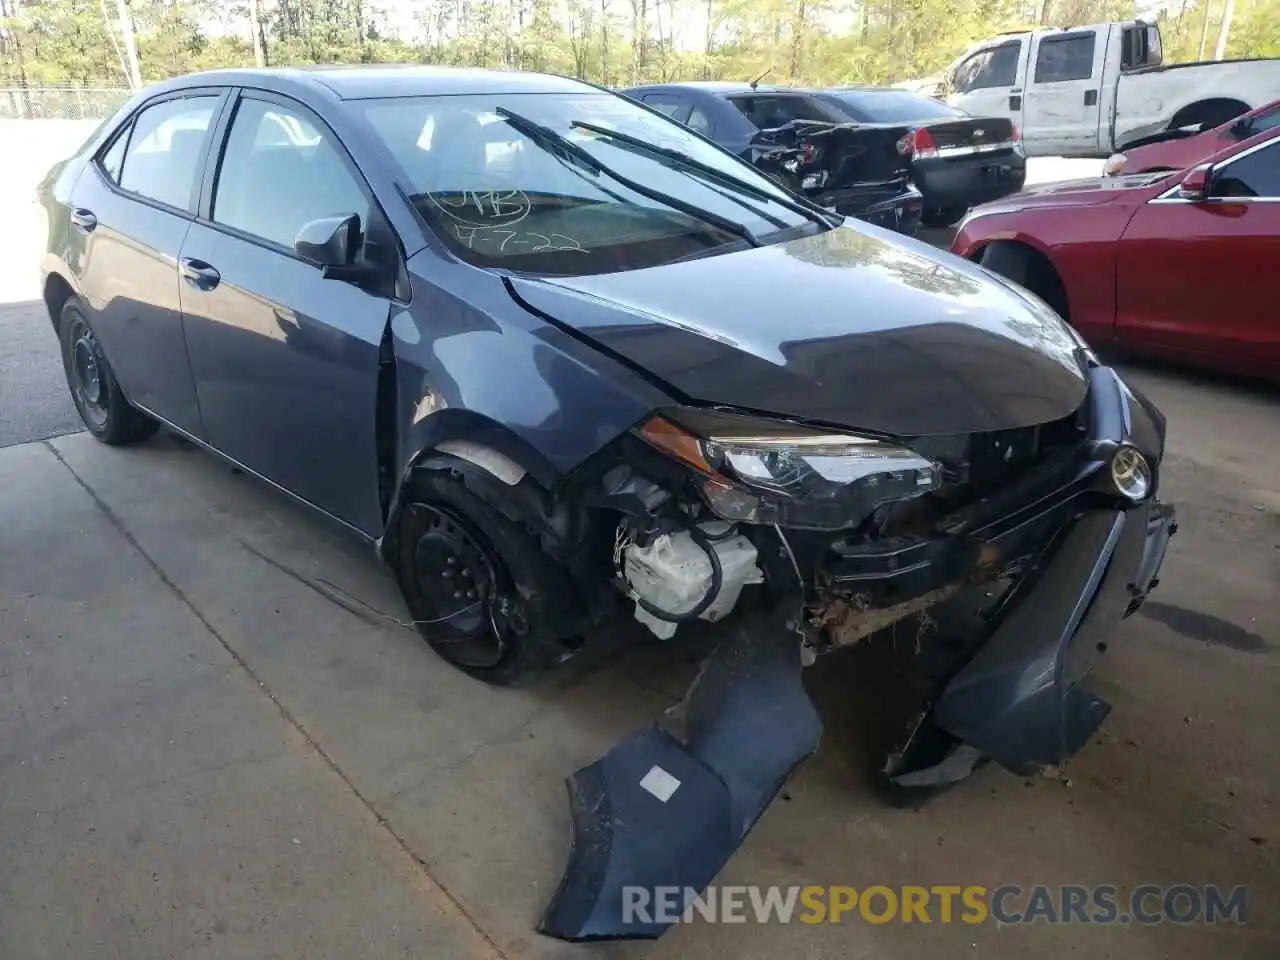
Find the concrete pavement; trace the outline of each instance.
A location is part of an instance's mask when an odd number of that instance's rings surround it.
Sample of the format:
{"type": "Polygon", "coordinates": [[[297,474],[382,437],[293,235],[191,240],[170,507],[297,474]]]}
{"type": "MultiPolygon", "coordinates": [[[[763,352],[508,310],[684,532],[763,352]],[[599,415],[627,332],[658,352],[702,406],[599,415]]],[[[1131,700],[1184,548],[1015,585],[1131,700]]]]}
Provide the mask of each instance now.
{"type": "Polygon", "coordinates": [[[0,447],[81,431],[83,426],[67,387],[56,337],[52,329],[44,302],[37,299],[10,303],[0,303],[0,447]]]}
{"type": "Polygon", "coordinates": [[[1070,765],[1068,782],[987,771],[917,812],[884,809],[864,785],[856,657],[829,657],[808,673],[827,731],[820,754],[803,767],[720,877],[722,883],[830,884],[1181,883],[1251,886],[1250,924],[1243,927],[867,925],[764,927],[693,923],[654,943],[571,948],[532,932],[568,850],[563,777],[669,707],[693,669],[676,647],[647,646],[566,671],[525,690],[491,690],[444,666],[407,628],[394,584],[365,548],[277,494],[169,437],[130,450],[108,449],[81,435],[0,450],[0,883],[0,957],[123,956],[559,957],[911,957],[937,953],[995,957],[1274,958],[1280,950],[1276,717],[1280,628],[1280,445],[1274,444],[1276,396],[1146,373],[1140,380],[1173,420],[1165,493],[1180,507],[1182,526],[1151,612],[1122,626],[1098,678],[1115,711],[1099,738],[1070,765]]]}
{"type": "Polygon", "coordinates": [[[313,743],[281,704],[274,701],[196,609],[47,445],[33,445],[8,449],[0,459],[3,543],[0,565],[0,846],[0,956],[17,958],[295,956],[494,957],[496,952],[313,743]]]}

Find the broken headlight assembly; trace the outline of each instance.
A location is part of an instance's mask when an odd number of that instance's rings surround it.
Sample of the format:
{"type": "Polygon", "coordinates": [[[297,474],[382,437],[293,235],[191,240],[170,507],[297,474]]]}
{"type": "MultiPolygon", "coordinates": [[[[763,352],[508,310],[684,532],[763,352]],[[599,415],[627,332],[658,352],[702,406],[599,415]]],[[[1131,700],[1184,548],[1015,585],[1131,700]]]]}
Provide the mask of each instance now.
{"type": "Polygon", "coordinates": [[[840,530],[865,517],[883,502],[916,497],[937,489],[941,482],[939,465],[899,443],[871,437],[812,429],[785,422],[713,412],[681,409],[666,410],[643,423],[635,431],[643,440],[696,472],[695,482],[709,509],[723,520],[822,530],[840,530]]]}

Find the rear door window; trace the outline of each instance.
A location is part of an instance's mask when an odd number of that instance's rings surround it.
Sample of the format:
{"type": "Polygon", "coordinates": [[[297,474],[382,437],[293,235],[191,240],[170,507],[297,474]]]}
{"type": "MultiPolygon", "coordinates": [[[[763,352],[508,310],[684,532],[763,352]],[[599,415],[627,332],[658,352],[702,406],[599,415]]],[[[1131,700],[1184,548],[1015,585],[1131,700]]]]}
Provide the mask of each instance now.
{"type": "Polygon", "coordinates": [[[1034,83],[1059,82],[1090,79],[1093,69],[1096,35],[1092,31],[1065,36],[1044,38],[1040,41],[1036,57],[1034,83]]]}
{"type": "Polygon", "coordinates": [[[953,80],[953,91],[959,93],[988,88],[1008,87],[1015,85],[1021,41],[1016,41],[977,52],[961,63],[956,69],[953,80]]]}
{"type": "Polygon", "coordinates": [[[714,126],[710,117],[699,108],[695,106],[691,110],[687,123],[690,128],[696,132],[709,138],[713,137],[714,126]]]}
{"type": "Polygon", "coordinates": [[[809,97],[761,94],[731,98],[731,102],[759,129],[769,129],[783,126],[795,120],[834,122],[845,122],[848,118],[841,115],[837,109],[827,107],[815,99],[809,97]]]}
{"type": "MultiPolygon", "coordinates": [[[[215,94],[166,100],[144,109],[135,120],[118,174],[118,185],[123,189],[179,209],[194,210],[194,194],[203,157],[205,143],[219,99],[215,94]]],[[[111,154],[103,157],[104,169],[111,154]]]]}
{"type": "Polygon", "coordinates": [[[98,162],[104,174],[115,184],[119,184],[121,171],[125,152],[130,134],[131,123],[117,136],[110,146],[100,158],[98,162]]]}
{"type": "Polygon", "coordinates": [[[690,105],[680,98],[670,94],[650,94],[643,97],[643,101],[649,106],[663,113],[675,121],[682,123],[687,123],[690,112],[690,105]]]}

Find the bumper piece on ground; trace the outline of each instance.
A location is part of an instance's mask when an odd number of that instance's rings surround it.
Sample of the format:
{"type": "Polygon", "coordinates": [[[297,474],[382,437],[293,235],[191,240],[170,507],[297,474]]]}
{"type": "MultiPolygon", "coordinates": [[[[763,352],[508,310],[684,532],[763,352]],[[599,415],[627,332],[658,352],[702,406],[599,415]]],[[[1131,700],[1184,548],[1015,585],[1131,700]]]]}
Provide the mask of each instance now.
{"type": "Polygon", "coordinates": [[[816,750],[822,726],[801,682],[800,638],[771,616],[733,626],[706,660],[685,699],[685,743],[655,726],[625,739],[600,760],[576,772],[568,781],[573,827],[572,847],[566,871],[538,929],[545,934],[567,940],[657,938],[669,926],[648,909],[636,910],[631,887],[651,894],[657,887],[700,893],[728,860],[796,766],[816,750]]]}

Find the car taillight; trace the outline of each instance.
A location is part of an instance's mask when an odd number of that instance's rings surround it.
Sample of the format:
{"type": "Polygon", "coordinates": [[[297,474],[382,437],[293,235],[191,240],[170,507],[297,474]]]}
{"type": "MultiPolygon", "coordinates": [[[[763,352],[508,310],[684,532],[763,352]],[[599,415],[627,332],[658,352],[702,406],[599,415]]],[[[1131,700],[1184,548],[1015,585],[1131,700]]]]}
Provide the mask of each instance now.
{"type": "Polygon", "coordinates": [[[936,143],[927,129],[920,129],[915,132],[913,143],[913,157],[918,159],[938,157],[939,153],[936,143]]]}
{"type": "Polygon", "coordinates": [[[1021,142],[1021,134],[1019,129],[1016,124],[1011,124],[1011,141],[1016,144],[1021,142]]]}
{"type": "Polygon", "coordinates": [[[896,147],[899,153],[914,159],[935,158],[939,156],[938,146],[927,129],[918,129],[907,134],[898,141],[896,147]]]}

